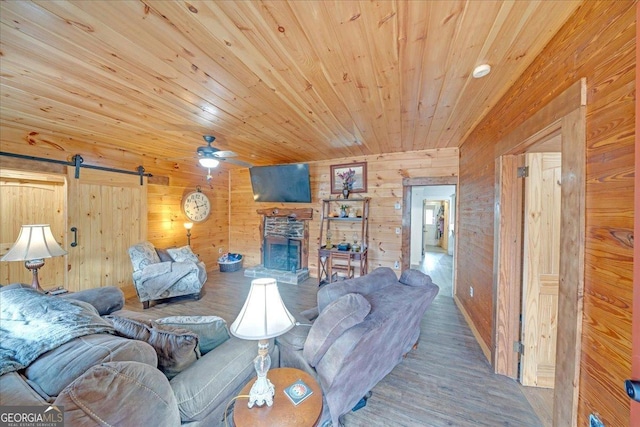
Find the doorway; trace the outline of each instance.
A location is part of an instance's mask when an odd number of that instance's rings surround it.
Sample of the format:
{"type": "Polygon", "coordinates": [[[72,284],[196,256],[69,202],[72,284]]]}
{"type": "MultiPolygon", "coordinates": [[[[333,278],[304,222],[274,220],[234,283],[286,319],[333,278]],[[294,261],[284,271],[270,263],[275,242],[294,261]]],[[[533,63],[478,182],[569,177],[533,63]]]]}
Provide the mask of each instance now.
{"type": "Polygon", "coordinates": [[[517,378],[518,349],[520,330],[521,288],[511,284],[520,282],[523,261],[520,250],[522,243],[521,226],[522,204],[517,175],[518,159],[523,153],[532,152],[558,151],[562,153],[561,172],[560,258],[558,272],[559,281],[557,319],[557,338],[555,352],[553,425],[577,425],[582,315],[582,296],[584,285],[584,246],[576,243],[584,241],[585,230],[586,106],[586,81],[582,79],[566,90],[513,131],[502,138],[496,145],[496,172],[494,270],[494,308],[492,362],[495,372],[517,378]]]}
{"type": "MultiPolygon", "coordinates": [[[[404,214],[408,214],[410,227],[409,239],[408,243],[411,268],[417,269],[429,275],[440,288],[439,295],[452,297],[454,285],[454,262],[453,231],[455,220],[455,199],[456,185],[413,185],[405,192],[411,200],[408,204],[409,208],[404,214]]],[[[403,260],[405,258],[403,244],[403,260]]]]}

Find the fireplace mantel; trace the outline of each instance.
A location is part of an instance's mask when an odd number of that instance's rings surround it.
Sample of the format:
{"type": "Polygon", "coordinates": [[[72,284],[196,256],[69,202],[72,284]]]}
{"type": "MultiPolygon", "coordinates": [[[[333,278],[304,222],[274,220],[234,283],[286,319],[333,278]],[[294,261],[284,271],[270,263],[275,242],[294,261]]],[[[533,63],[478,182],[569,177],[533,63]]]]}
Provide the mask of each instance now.
{"type": "Polygon", "coordinates": [[[267,209],[258,209],[257,213],[265,217],[290,217],[297,220],[304,221],[313,220],[313,208],[301,208],[297,209],[291,208],[280,208],[274,207],[267,209]]]}

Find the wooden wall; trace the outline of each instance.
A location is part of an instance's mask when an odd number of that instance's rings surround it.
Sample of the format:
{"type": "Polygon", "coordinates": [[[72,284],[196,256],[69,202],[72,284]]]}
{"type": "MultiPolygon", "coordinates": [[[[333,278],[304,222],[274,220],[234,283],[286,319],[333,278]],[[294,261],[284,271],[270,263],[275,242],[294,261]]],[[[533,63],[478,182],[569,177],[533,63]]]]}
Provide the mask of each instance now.
{"type": "MultiPolygon", "coordinates": [[[[213,177],[210,184],[206,180],[206,171],[196,166],[196,160],[177,163],[135,155],[121,150],[99,148],[90,142],[70,140],[56,134],[50,134],[3,126],[0,135],[0,142],[3,152],[67,161],[75,154],[81,154],[85,164],[134,171],[140,164],[154,176],[149,179],[147,202],[148,240],[158,247],[181,246],[187,243],[186,231],[183,225],[187,220],[181,210],[182,196],[200,186],[203,192],[209,196],[212,204],[212,214],[205,222],[195,224],[192,230],[191,244],[194,251],[207,266],[208,271],[217,269],[217,261],[220,250],[228,251],[228,199],[229,175],[227,166],[222,166],[212,172],[213,177]]],[[[35,172],[46,172],[62,176],[66,175],[66,168],[57,164],[0,156],[0,168],[35,172]]],[[[13,203],[3,200],[0,206],[0,215],[7,209],[14,209],[13,203]]],[[[68,209],[71,198],[63,209],[68,209]]],[[[67,246],[71,241],[64,241],[67,246]]]]}
{"type": "Polygon", "coordinates": [[[623,391],[623,380],[631,374],[631,311],[632,296],[634,193],[634,116],[636,24],[634,1],[595,1],[584,3],[527,70],[463,144],[460,149],[457,296],[486,346],[492,346],[493,294],[493,242],[495,163],[494,144],[581,77],[587,78],[587,122],[586,255],[584,311],[578,425],[588,425],[588,415],[596,411],[607,426],[629,426],[629,400],[623,391]],[[474,298],[469,297],[470,286],[474,286],[474,298]]]}
{"type": "MultiPolygon", "coordinates": [[[[287,207],[312,207],[315,215],[310,223],[309,269],[312,276],[317,277],[317,253],[320,223],[321,200],[330,197],[330,165],[367,161],[367,193],[359,193],[355,196],[371,196],[369,223],[369,272],[379,266],[393,267],[397,260],[401,266],[401,234],[396,234],[396,229],[402,226],[402,211],[394,208],[396,202],[402,203],[403,191],[402,178],[457,176],[458,170],[458,149],[450,148],[373,156],[365,156],[310,163],[312,204],[286,204],[287,207]]],[[[231,251],[242,253],[245,257],[244,267],[261,264],[261,237],[259,231],[261,217],[256,213],[256,209],[284,206],[284,204],[254,202],[248,169],[231,171],[230,176],[230,239],[231,251]]],[[[334,236],[334,241],[340,240],[342,236],[334,236]]]]}
{"type": "MultiPolygon", "coordinates": [[[[0,256],[5,255],[17,239],[21,229],[21,225],[30,224],[49,224],[56,241],[60,243],[64,241],[66,218],[64,206],[64,199],[66,192],[66,183],[63,176],[54,174],[36,174],[29,172],[0,169],[0,202],[1,206],[0,237],[0,256]]],[[[55,257],[45,260],[45,266],[39,269],[38,274],[40,285],[46,288],[64,284],[66,268],[64,257],[55,257]]],[[[32,272],[24,267],[24,262],[0,262],[0,283],[32,283],[32,272]]]]}

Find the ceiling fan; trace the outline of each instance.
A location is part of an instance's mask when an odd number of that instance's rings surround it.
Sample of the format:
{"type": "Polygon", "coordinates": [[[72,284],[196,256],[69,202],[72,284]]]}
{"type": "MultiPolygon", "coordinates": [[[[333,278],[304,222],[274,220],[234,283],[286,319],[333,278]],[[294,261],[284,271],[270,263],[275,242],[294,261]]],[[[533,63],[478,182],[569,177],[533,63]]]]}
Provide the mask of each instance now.
{"type": "Polygon", "coordinates": [[[221,150],[211,145],[215,141],[215,137],[211,135],[204,135],[203,137],[207,144],[206,146],[199,146],[197,149],[198,160],[201,166],[209,169],[215,167],[222,161],[245,167],[249,167],[253,166],[252,164],[232,158],[238,156],[235,152],[227,150],[221,150]]]}

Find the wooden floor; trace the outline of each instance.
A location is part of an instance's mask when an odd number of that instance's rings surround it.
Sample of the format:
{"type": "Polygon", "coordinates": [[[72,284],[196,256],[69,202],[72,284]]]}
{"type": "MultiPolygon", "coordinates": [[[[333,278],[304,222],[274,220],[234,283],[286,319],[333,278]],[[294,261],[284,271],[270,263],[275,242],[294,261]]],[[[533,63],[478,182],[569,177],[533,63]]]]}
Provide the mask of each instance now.
{"type": "MultiPolygon", "coordinates": [[[[349,427],[362,426],[429,426],[486,427],[505,426],[530,427],[542,425],[517,383],[505,377],[492,374],[490,367],[481,350],[454,303],[452,297],[442,294],[437,296],[422,320],[422,332],[419,347],[410,353],[407,358],[375,387],[366,407],[345,416],[345,425],[349,427]]],[[[148,313],[154,317],[160,315],[220,315],[230,324],[238,313],[248,292],[251,279],[244,277],[242,271],[231,273],[211,272],[200,301],[183,298],[170,303],[162,303],[145,310],[135,297],[127,300],[125,309],[148,313]]],[[[312,278],[299,285],[279,284],[280,292],[289,310],[293,312],[304,310],[316,305],[317,280],[312,278]]]]}

